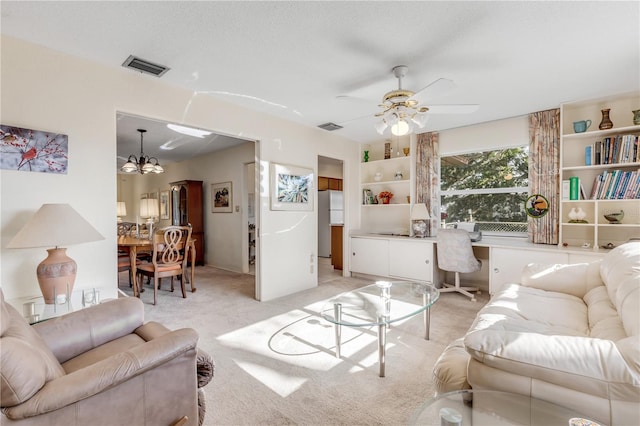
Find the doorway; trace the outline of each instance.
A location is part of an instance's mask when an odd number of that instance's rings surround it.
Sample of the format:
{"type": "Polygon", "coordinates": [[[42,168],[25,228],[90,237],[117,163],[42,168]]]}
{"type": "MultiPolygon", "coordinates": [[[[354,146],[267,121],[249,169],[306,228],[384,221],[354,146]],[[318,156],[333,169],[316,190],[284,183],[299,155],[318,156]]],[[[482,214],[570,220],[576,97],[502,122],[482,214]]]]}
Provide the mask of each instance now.
{"type": "Polygon", "coordinates": [[[317,250],[318,258],[318,282],[320,283],[325,280],[327,276],[342,275],[344,252],[344,206],[345,202],[343,189],[345,185],[344,180],[344,164],[343,160],[318,155],[318,211],[317,236],[318,246],[317,250]]]}

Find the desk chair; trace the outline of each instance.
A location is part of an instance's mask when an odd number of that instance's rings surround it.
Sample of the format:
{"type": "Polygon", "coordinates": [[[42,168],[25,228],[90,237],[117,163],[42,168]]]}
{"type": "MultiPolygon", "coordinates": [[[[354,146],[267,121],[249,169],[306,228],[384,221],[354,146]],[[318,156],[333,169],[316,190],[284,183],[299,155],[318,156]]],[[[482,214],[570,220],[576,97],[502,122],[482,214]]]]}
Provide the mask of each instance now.
{"type": "Polygon", "coordinates": [[[471,240],[467,231],[459,229],[439,229],[437,237],[437,253],[438,267],[445,271],[455,272],[455,284],[443,283],[443,288],[439,289],[441,293],[448,292],[458,292],[470,297],[471,301],[476,300],[471,291],[481,292],[477,287],[460,287],[460,273],[468,273],[475,272],[481,269],[482,262],[475,258],[472,248],[471,240]]]}

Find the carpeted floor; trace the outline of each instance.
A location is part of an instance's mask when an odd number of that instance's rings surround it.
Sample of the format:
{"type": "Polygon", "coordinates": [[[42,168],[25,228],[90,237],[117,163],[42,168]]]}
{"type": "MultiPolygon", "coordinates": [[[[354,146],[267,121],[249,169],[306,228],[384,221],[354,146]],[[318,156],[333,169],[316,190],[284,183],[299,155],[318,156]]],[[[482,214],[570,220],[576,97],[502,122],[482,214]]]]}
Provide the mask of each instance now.
{"type": "MultiPolygon", "coordinates": [[[[319,312],[323,304],[334,295],[369,284],[369,280],[343,277],[322,259],[319,287],[267,302],[259,302],[254,299],[254,277],[207,267],[196,267],[196,292],[183,299],[178,287],[174,293],[169,292],[169,279],[165,280],[157,306],[152,306],[153,290],[148,285],[142,295],[147,320],[158,321],[173,329],[192,326],[200,335],[199,346],[213,356],[216,362],[215,378],[206,388],[207,410],[204,425],[395,425],[406,424],[414,410],[433,395],[431,372],[435,361],[448,343],[464,334],[478,311],[488,300],[488,294],[479,295],[476,303],[459,294],[443,294],[431,310],[431,340],[425,341],[422,316],[414,317],[390,329],[387,336],[386,378],[378,377],[377,332],[375,328],[342,328],[342,359],[334,357],[335,348],[333,326],[321,318],[319,312]]],[[[125,272],[120,277],[120,289],[131,295],[125,272]]]]}

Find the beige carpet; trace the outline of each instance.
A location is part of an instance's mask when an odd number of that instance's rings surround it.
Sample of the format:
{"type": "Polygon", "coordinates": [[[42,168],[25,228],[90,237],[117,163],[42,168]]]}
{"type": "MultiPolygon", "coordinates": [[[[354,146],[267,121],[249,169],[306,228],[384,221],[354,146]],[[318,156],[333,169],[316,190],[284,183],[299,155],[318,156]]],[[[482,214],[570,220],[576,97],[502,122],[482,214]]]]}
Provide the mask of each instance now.
{"type": "MultiPolygon", "coordinates": [[[[477,312],[488,300],[488,295],[482,294],[475,303],[458,294],[444,294],[432,309],[431,322],[431,340],[425,341],[422,316],[412,318],[390,329],[387,336],[386,378],[378,377],[377,332],[375,328],[343,328],[342,359],[336,359],[333,327],[318,315],[323,303],[336,294],[369,284],[368,280],[342,277],[322,261],[320,285],[316,288],[268,302],[258,302],[253,297],[254,277],[206,267],[196,267],[196,292],[183,299],[178,288],[172,293],[168,291],[169,279],[165,280],[157,306],[152,306],[153,292],[150,287],[142,294],[147,320],[158,321],[173,329],[192,326],[200,335],[199,346],[213,356],[216,362],[215,378],[205,389],[207,401],[206,425],[405,425],[414,410],[433,395],[431,371],[435,361],[448,343],[464,334],[477,312]]],[[[120,288],[131,295],[124,272],[120,277],[120,288]]]]}

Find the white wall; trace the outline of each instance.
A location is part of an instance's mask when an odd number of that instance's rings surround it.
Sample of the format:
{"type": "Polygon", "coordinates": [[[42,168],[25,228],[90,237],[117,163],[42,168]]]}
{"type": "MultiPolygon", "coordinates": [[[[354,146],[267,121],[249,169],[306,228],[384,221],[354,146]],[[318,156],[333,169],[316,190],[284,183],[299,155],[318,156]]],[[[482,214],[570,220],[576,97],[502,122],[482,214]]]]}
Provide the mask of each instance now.
{"type": "Polygon", "coordinates": [[[529,133],[528,116],[525,115],[468,126],[452,129],[444,130],[439,133],[440,156],[475,152],[486,150],[497,149],[525,145],[529,144],[529,133]]]}
{"type": "Polygon", "coordinates": [[[261,176],[260,203],[261,230],[258,241],[259,261],[257,271],[260,286],[256,297],[266,300],[316,286],[318,273],[312,262],[317,247],[316,212],[278,212],[269,210],[268,164],[272,161],[315,169],[318,154],[345,161],[347,210],[345,223],[358,225],[357,193],[359,152],[357,144],[323,130],[299,125],[223,102],[208,96],[166,85],[161,79],[132,72],[115,64],[109,67],[73,57],[3,35],[1,42],[1,120],[3,124],[67,134],[69,138],[69,165],[67,175],[57,175],[0,170],[1,202],[0,272],[2,288],[8,298],[39,294],[35,273],[36,265],[46,256],[45,249],[8,250],[6,246],[33,213],[45,202],[64,202],[72,205],[106,237],[104,241],[69,247],[68,254],[78,262],[77,288],[96,286],[117,288],[116,255],[116,115],[117,111],[195,126],[259,142],[261,176]]]}

